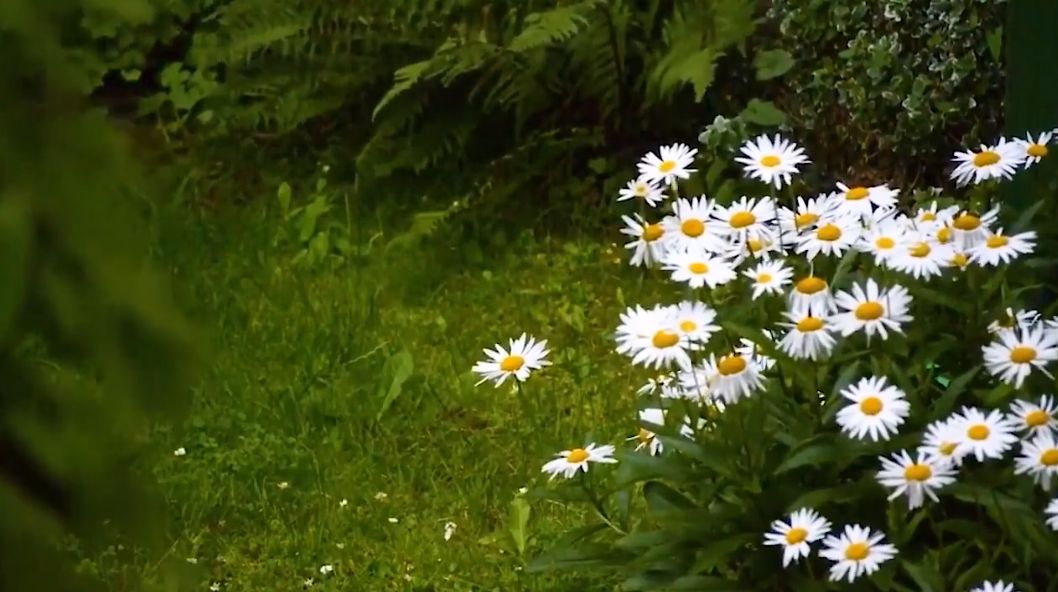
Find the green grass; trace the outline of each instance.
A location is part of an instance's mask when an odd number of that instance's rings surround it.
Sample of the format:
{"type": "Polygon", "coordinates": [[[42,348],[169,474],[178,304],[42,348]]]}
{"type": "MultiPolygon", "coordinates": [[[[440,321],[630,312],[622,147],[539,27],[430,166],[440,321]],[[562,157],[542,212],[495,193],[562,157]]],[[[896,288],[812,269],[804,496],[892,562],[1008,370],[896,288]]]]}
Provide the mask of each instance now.
{"type": "Polygon", "coordinates": [[[159,258],[170,268],[180,295],[210,338],[210,367],[194,392],[193,408],[184,426],[151,435],[159,457],[153,469],[171,512],[166,561],[104,557],[91,564],[115,589],[132,588],[139,578],[152,578],[159,565],[198,560],[181,568],[204,589],[217,580],[224,590],[293,590],[312,577],[315,590],[611,590],[614,582],[599,574],[525,574],[523,563],[561,533],[588,520],[582,507],[532,499],[528,550],[520,557],[508,529],[508,511],[519,487],[545,484],[538,468],[556,451],[593,439],[607,443],[634,431],[635,388],[643,381],[613,352],[612,331],[624,305],[618,285],[635,301],[649,302],[650,281],[637,282],[614,248],[590,238],[561,241],[523,236],[476,266],[453,265],[432,242],[397,255],[330,270],[292,268],[289,252],[270,246],[274,223],[270,217],[243,212],[228,221],[179,225],[164,238],[159,258]],[[550,340],[554,365],[531,378],[521,399],[508,387],[476,386],[469,370],[484,348],[524,332],[550,340]],[[458,525],[450,541],[442,537],[448,520],[458,525]],[[318,569],[333,564],[335,572],[322,578],[318,569]]]}

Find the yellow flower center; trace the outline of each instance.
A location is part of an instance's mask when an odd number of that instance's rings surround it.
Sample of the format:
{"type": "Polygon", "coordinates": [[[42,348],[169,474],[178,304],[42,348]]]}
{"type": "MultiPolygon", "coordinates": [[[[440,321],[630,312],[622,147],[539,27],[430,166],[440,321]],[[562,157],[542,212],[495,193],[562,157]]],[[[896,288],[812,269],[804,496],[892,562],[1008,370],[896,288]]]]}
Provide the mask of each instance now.
{"type": "Polygon", "coordinates": [[[717,364],[718,371],[721,375],[728,376],[740,373],[746,368],[746,361],[739,355],[731,355],[722,357],[717,364]]]}
{"type": "Polygon", "coordinates": [[[819,318],[808,316],[797,322],[796,327],[799,332],[811,332],[819,330],[823,327],[823,321],[819,318]]]}
{"type": "Polygon", "coordinates": [[[755,253],[763,248],[764,245],[761,240],[755,239],[748,239],[747,244],[748,249],[751,253],[755,253]]]}
{"type": "Polygon", "coordinates": [[[948,456],[952,455],[957,447],[957,443],[951,442],[943,442],[938,445],[938,450],[942,455],[948,456]]]}
{"type": "Polygon", "coordinates": [[[972,162],[974,166],[981,167],[993,165],[999,162],[1000,156],[996,152],[987,150],[974,154],[972,162]]]}
{"type": "Polygon", "coordinates": [[[991,235],[986,240],[986,244],[988,248],[998,248],[1003,247],[1007,245],[1009,241],[1006,236],[998,235],[991,235]]]}
{"type": "Polygon", "coordinates": [[[935,221],[936,219],[936,215],[931,211],[927,211],[923,213],[922,214],[921,219],[924,221],[935,221]]]}
{"type": "Polygon", "coordinates": [[[641,235],[642,240],[649,242],[655,241],[659,239],[663,236],[664,231],[661,225],[656,223],[647,225],[644,227],[641,235]]]}
{"type": "Polygon", "coordinates": [[[905,468],[904,475],[905,479],[909,481],[927,481],[932,475],[932,470],[928,465],[915,463],[905,468]]]}
{"type": "Polygon", "coordinates": [[[794,545],[803,542],[807,537],[808,532],[804,529],[799,527],[794,527],[787,531],[784,537],[787,545],[794,545]]]}
{"type": "Polygon", "coordinates": [[[585,449],[577,448],[570,451],[566,456],[566,460],[571,463],[579,463],[585,461],[589,457],[589,453],[585,449]]]}
{"type": "Polygon", "coordinates": [[[854,312],[854,316],[861,321],[871,321],[880,318],[884,313],[884,308],[881,303],[874,301],[867,301],[857,306],[854,312]]]}
{"type": "Polygon", "coordinates": [[[976,424],[967,429],[967,435],[970,439],[978,441],[984,440],[988,438],[990,434],[990,429],[985,424],[976,424]]]}
{"type": "Polygon", "coordinates": [[[854,201],[862,200],[868,196],[869,192],[867,188],[860,186],[856,186],[858,187],[853,187],[846,191],[845,196],[847,200],[854,201]]]}
{"type": "Polygon", "coordinates": [[[977,229],[981,223],[980,218],[975,215],[968,213],[963,213],[954,219],[952,223],[955,228],[964,231],[971,231],[977,229]]]}
{"type": "Polygon", "coordinates": [[[649,442],[654,436],[653,434],[644,428],[640,427],[636,437],[639,442],[645,444],[649,442]]]}
{"type": "Polygon", "coordinates": [[[679,341],[679,336],[675,333],[665,330],[661,330],[656,332],[652,338],[652,343],[654,347],[661,349],[675,346],[679,341]]]}
{"type": "Polygon", "coordinates": [[[681,229],[684,234],[690,237],[697,237],[701,235],[705,232],[705,224],[701,220],[692,218],[684,221],[681,225],[681,229]]]}
{"type": "Polygon", "coordinates": [[[730,216],[729,223],[732,228],[743,228],[751,225],[756,222],[756,218],[754,214],[748,211],[739,211],[730,216]]]}
{"type": "Polygon", "coordinates": [[[779,165],[781,161],[779,157],[775,155],[767,155],[760,158],[759,162],[762,166],[771,168],[779,165]]]}
{"type": "Polygon", "coordinates": [[[818,229],[816,233],[819,240],[828,241],[834,241],[839,239],[842,234],[840,228],[832,224],[826,224],[818,229]]]}
{"type": "Polygon", "coordinates": [[[663,173],[668,173],[673,170],[676,166],[676,162],[671,160],[666,160],[661,162],[658,166],[659,171],[663,173]]]}
{"type": "Polygon", "coordinates": [[[1040,463],[1045,466],[1053,466],[1058,465],[1058,449],[1052,448],[1044,451],[1040,456],[1040,463]]]}
{"type": "Polygon", "coordinates": [[[965,267],[968,263],[968,258],[966,254],[962,253],[955,253],[951,258],[950,262],[954,265],[961,268],[965,267]]]}
{"type": "Polygon", "coordinates": [[[1028,146],[1026,150],[1028,156],[1033,157],[1041,158],[1047,156],[1048,150],[1045,145],[1033,143],[1028,146]]]}
{"type": "Polygon", "coordinates": [[[1037,357],[1037,353],[1034,348],[1026,346],[1016,346],[1010,350],[1010,358],[1011,362],[1019,364],[1031,363],[1037,357]]]}
{"type": "Polygon", "coordinates": [[[930,247],[924,242],[920,242],[909,248],[909,253],[912,257],[921,258],[928,256],[931,251],[930,247]]]}
{"type": "Polygon", "coordinates": [[[872,396],[863,399],[859,404],[860,411],[864,414],[870,416],[874,416],[880,413],[884,406],[880,398],[872,396]]]}
{"type": "Polygon", "coordinates": [[[799,228],[813,224],[818,221],[819,218],[817,214],[810,212],[804,212],[806,213],[797,214],[794,220],[795,222],[795,226],[799,228]]]}
{"type": "Polygon", "coordinates": [[[895,242],[892,238],[883,236],[876,239],[875,244],[879,249],[885,249],[885,250],[893,248],[895,246],[895,242]]]}
{"type": "Polygon", "coordinates": [[[646,196],[647,192],[647,186],[642,183],[637,183],[634,188],[634,194],[637,196],[642,197],[646,196]]]}
{"type": "Polygon", "coordinates": [[[765,273],[758,274],[756,279],[757,283],[761,284],[765,284],[771,282],[773,278],[769,273],[765,273]]]}
{"type": "Polygon", "coordinates": [[[941,244],[947,244],[951,239],[951,230],[947,227],[941,227],[937,232],[936,236],[938,240],[941,244]]]}
{"type": "Polygon", "coordinates": [[[1050,419],[1050,414],[1040,408],[1027,413],[1024,419],[1026,426],[1032,428],[1041,426],[1047,423],[1050,419]]]}
{"type": "Polygon", "coordinates": [[[524,364],[524,359],[522,356],[514,355],[510,355],[501,360],[499,365],[500,369],[505,372],[514,372],[520,369],[524,364]]]}
{"type": "Polygon", "coordinates": [[[685,320],[679,323],[680,330],[686,333],[692,332],[692,331],[696,330],[697,326],[693,321],[685,320]]]}
{"type": "Polygon", "coordinates": [[[795,286],[796,290],[801,293],[809,295],[814,294],[826,289],[827,283],[823,280],[814,276],[808,276],[798,281],[795,286]]]}
{"type": "Polygon", "coordinates": [[[869,554],[869,545],[865,542],[856,542],[851,544],[846,548],[845,553],[846,560],[859,561],[866,559],[869,554]]]}
{"type": "Polygon", "coordinates": [[[700,262],[693,262],[687,267],[691,272],[698,275],[706,274],[709,270],[708,266],[704,263],[700,262]]]}

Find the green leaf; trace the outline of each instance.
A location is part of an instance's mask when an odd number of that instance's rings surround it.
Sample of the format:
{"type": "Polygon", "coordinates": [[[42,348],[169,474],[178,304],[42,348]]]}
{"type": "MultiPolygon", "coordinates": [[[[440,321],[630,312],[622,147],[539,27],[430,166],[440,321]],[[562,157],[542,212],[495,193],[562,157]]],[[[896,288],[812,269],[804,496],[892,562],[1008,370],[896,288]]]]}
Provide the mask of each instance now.
{"type": "MultiPolygon", "coordinates": [[[[846,453],[847,444],[841,445],[830,440],[819,441],[819,438],[812,438],[791,452],[783,462],[773,472],[778,475],[803,466],[823,464],[843,457],[846,453]]],[[[829,438],[829,434],[823,436],[829,438]]]]}
{"type": "Polygon", "coordinates": [[[582,542],[572,547],[559,547],[532,559],[526,566],[525,572],[532,573],[571,569],[581,569],[589,567],[596,567],[616,565],[621,563],[623,558],[614,552],[609,544],[599,543],[586,543],[582,542]]]}
{"type": "Polygon", "coordinates": [[[508,517],[508,530],[511,536],[519,556],[524,556],[528,539],[528,524],[531,508],[529,502],[522,496],[516,496],[512,501],[510,505],[508,517]]]}
{"type": "Polygon", "coordinates": [[[0,270],[0,338],[6,336],[16,321],[25,298],[27,268],[30,245],[30,226],[28,214],[20,202],[13,201],[0,202],[0,270]]]}
{"type": "Polygon", "coordinates": [[[768,80],[780,76],[790,70],[795,63],[793,58],[788,51],[781,49],[759,51],[756,55],[753,64],[756,71],[756,76],[757,80],[768,80]]]}
{"type": "Polygon", "coordinates": [[[933,592],[944,588],[941,576],[932,566],[928,566],[922,563],[913,563],[907,560],[901,560],[900,564],[917,585],[917,589],[923,592],[933,592]]]}
{"type": "Polygon", "coordinates": [[[376,421],[380,420],[387,410],[403,391],[404,382],[411,376],[414,367],[412,354],[406,348],[401,351],[389,357],[383,366],[382,375],[389,377],[389,385],[385,392],[380,408],[376,416],[376,421]]]}
{"type": "Polygon", "coordinates": [[[785,122],[787,118],[785,113],[779,109],[771,101],[762,101],[758,99],[751,99],[739,116],[748,122],[767,127],[777,126],[785,122]]]}
{"type": "Polygon", "coordinates": [[[756,542],[759,538],[758,534],[742,533],[744,534],[729,535],[719,538],[699,551],[692,571],[699,572],[709,572],[724,566],[729,556],[736,552],[743,551],[745,547],[756,542]]]}
{"type": "Polygon", "coordinates": [[[417,83],[432,64],[432,59],[428,59],[401,67],[394,74],[394,85],[384,94],[375,107],[372,113],[372,120],[376,119],[379,113],[393,100],[411,88],[417,83]]]}
{"type": "Polygon", "coordinates": [[[803,494],[787,506],[787,511],[791,512],[801,508],[819,508],[829,504],[842,504],[857,500],[864,495],[867,490],[876,486],[870,479],[858,482],[848,483],[834,487],[819,489],[803,494]]]}
{"type": "Polygon", "coordinates": [[[980,370],[981,366],[977,365],[950,382],[944,392],[934,403],[932,407],[932,417],[936,419],[947,417],[954,408],[957,400],[980,370]]]}
{"type": "Polygon", "coordinates": [[[669,591],[690,591],[713,592],[743,592],[745,589],[732,582],[716,577],[699,575],[683,576],[675,580],[665,588],[669,591]]]}
{"type": "Polygon", "coordinates": [[[670,479],[674,481],[684,481],[691,475],[686,467],[672,455],[653,456],[639,452],[632,452],[621,457],[621,461],[615,479],[615,486],[620,488],[633,483],[661,478],[670,479]]]}
{"type": "Polygon", "coordinates": [[[1003,32],[1003,26],[998,26],[986,32],[986,40],[989,52],[993,59],[997,61],[1000,60],[1001,55],[1003,32]]]}
{"type": "Polygon", "coordinates": [[[695,508],[695,504],[683,495],[670,487],[657,481],[648,481],[643,488],[643,494],[648,507],[653,512],[660,515],[676,513],[695,508]]]}

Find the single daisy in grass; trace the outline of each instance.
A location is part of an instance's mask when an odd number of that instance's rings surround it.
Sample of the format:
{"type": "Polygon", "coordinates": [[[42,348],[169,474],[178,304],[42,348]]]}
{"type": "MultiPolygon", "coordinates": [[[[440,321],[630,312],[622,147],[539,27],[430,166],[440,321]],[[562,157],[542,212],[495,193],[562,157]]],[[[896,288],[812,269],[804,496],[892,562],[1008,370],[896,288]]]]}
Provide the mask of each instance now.
{"type": "Polygon", "coordinates": [[[953,218],[950,227],[943,227],[937,230],[936,236],[939,242],[946,243],[950,240],[954,240],[956,248],[967,252],[985,241],[992,227],[998,220],[999,208],[994,208],[982,215],[966,211],[962,211],[953,218]]]}
{"type": "Polygon", "coordinates": [[[859,331],[865,332],[868,340],[876,333],[880,334],[883,340],[888,338],[889,331],[902,332],[901,324],[913,320],[908,311],[912,299],[906,288],[898,285],[886,289],[880,288],[873,279],[868,279],[865,285],[854,284],[851,291],[838,293],[835,297],[835,303],[839,312],[833,316],[832,323],[844,337],[859,331]]]}
{"type": "Polygon", "coordinates": [[[1025,160],[1023,165],[1026,169],[1039,162],[1048,155],[1048,146],[1053,136],[1052,132],[1042,132],[1034,139],[1031,134],[1027,134],[1025,140],[1019,140],[1025,160]]]}
{"type": "Polygon", "coordinates": [[[551,364],[546,358],[549,353],[546,340],[538,341],[524,333],[519,338],[509,340],[509,348],[505,348],[498,343],[493,350],[487,349],[482,350],[488,359],[477,363],[473,366],[472,371],[483,377],[476,385],[492,380],[497,388],[509,378],[513,376],[518,382],[524,382],[529,376],[531,372],[551,364]]]}
{"type": "Polygon", "coordinates": [[[752,290],[752,299],[756,300],[765,294],[772,294],[777,295],[782,293],[784,287],[791,282],[792,270],[781,261],[776,260],[759,264],[751,270],[742,271],[743,275],[750,279],[752,290]]]}
{"type": "Polygon", "coordinates": [[[799,173],[798,165],[810,162],[803,149],[796,144],[777,135],[772,139],[763,134],[752,140],[748,140],[740,149],[743,156],[735,158],[735,161],[743,165],[743,170],[746,176],[774,186],[777,190],[785,184],[790,184],[792,176],[799,173]]]}
{"type": "Polygon", "coordinates": [[[685,283],[692,288],[701,288],[706,285],[711,289],[734,280],[737,276],[729,260],[711,253],[700,247],[680,250],[672,250],[667,253],[663,262],[663,269],[671,272],[671,280],[678,282],[685,283]]]}
{"type": "Polygon", "coordinates": [[[927,455],[918,452],[917,458],[913,458],[904,450],[889,457],[880,457],[882,468],[877,475],[878,482],[885,487],[893,490],[887,499],[892,500],[902,495],[908,496],[908,509],[914,509],[923,505],[925,495],[934,501],[939,501],[934,491],[955,481],[955,472],[950,463],[936,461],[927,455]]]}
{"type": "Polygon", "coordinates": [[[588,472],[590,463],[614,463],[618,461],[613,456],[615,448],[611,445],[596,446],[594,442],[582,447],[569,450],[564,450],[556,454],[556,458],[543,465],[541,472],[551,474],[549,481],[560,475],[567,479],[574,477],[579,471],[588,472]]]}
{"type": "Polygon", "coordinates": [[[810,544],[815,542],[826,536],[831,531],[831,523],[814,510],[807,508],[801,508],[791,513],[786,520],[774,520],[771,525],[771,532],[764,533],[764,544],[770,546],[781,546],[783,550],[783,568],[787,566],[809,556],[811,552],[810,544]]]}
{"type": "Polygon", "coordinates": [[[691,349],[699,349],[708,342],[713,334],[721,328],[713,323],[717,316],[716,311],[704,303],[695,301],[684,301],[672,307],[676,327],[679,333],[690,342],[691,349]]]}
{"type": "Polygon", "coordinates": [[[862,233],[862,226],[857,219],[847,216],[837,217],[818,223],[815,228],[802,233],[798,237],[796,252],[805,254],[806,259],[811,260],[820,254],[828,256],[840,257],[848,250],[857,244],[862,233]]]}
{"type": "Polygon", "coordinates": [[[842,431],[850,437],[862,440],[869,438],[874,442],[887,440],[896,433],[910,413],[910,406],[903,392],[893,385],[888,385],[885,377],[867,377],[843,389],[840,394],[851,403],[838,411],[836,419],[842,431]]]}
{"type": "Polygon", "coordinates": [[[799,234],[814,228],[817,223],[834,215],[834,202],[828,194],[823,194],[815,198],[798,197],[795,211],[783,206],[778,209],[778,216],[782,239],[786,244],[795,245],[799,234]]]}
{"type": "Polygon", "coordinates": [[[816,315],[825,315],[835,310],[834,298],[827,282],[822,278],[812,275],[800,278],[793,283],[788,298],[790,309],[810,310],[816,315]]]}
{"type": "Polygon", "coordinates": [[[870,216],[874,208],[886,210],[895,206],[897,202],[897,196],[900,190],[894,190],[883,184],[871,187],[857,185],[852,187],[839,182],[837,186],[838,191],[833,194],[835,207],[840,214],[855,216],[862,219],[870,216]]]}
{"type": "Polygon", "coordinates": [[[1048,430],[1039,432],[1031,439],[1022,442],[1020,454],[1015,460],[1015,474],[1027,474],[1031,476],[1036,484],[1040,485],[1045,491],[1051,491],[1053,478],[1058,477],[1058,447],[1053,432],[1048,430]]]}
{"type": "Polygon", "coordinates": [[[650,152],[641,159],[637,166],[640,175],[639,180],[651,183],[659,183],[665,185],[673,185],[677,179],[688,179],[696,169],[690,168],[698,151],[682,143],[678,143],[667,146],[660,147],[658,156],[654,152],[650,152]]]}
{"type": "Polygon", "coordinates": [[[954,421],[962,434],[962,442],[966,447],[965,455],[972,455],[980,462],[986,458],[999,459],[1019,440],[1014,433],[1015,427],[999,410],[991,410],[987,415],[977,408],[965,407],[956,415],[954,421]]]}
{"type": "Polygon", "coordinates": [[[1021,328],[1001,332],[995,335],[996,341],[982,348],[985,365],[992,375],[1007,383],[1020,388],[1033,369],[1038,369],[1049,377],[1053,377],[1044,366],[1058,358],[1058,333],[1043,326],[1021,328]]]}
{"type": "Polygon", "coordinates": [[[1019,399],[1012,402],[1007,416],[1008,420],[1015,424],[1019,429],[1025,431],[1027,435],[1032,436],[1045,432],[1050,433],[1058,431],[1058,423],[1055,419],[1054,414],[1057,409],[1054,399],[1051,395],[1042,395],[1036,403],[1019,399]]]}
{"type": "Polygon", "coordinates": [[[669,238],[672,249],[679,249],[700,248],[717,254],[727,249],[727,244],[714,227],[719,227],[719,223],[711,219],[716,206],[713,201],[702,196],[690,199],[680,198],[673,203],[673,215],[665,218],[662,224],[669,238]]]}
{"type": "Polygon", "coordinates": [[[744,196],[739,200],[735,201],[729,207],[719,206],[714,209],[713,215],[718,225],[718,232],[726,237],[732,242],[743,243],[751,236],[770,238],[773,234],[772,224],[776,217],[775,204],[770,197],[750,198],[744,196]]]}
{"type": "Polygon", "coordinates": [[[1046,523],[1052,530],[1058,531],[1058,499],[1054,499],[1048,503],[1044,511],[1047,516],[1046,523]]]}
{"type": "Polygon", "coordinates": [[[1011,583],[1007,583],[1001,580],[994,582],[983,582],[977,586],[970,590],[970,592],[1018,592],[1011,583]]]}
{"type": "Polygon", "coordinates": [[[1022,255],[1033,252],[1036,238],[1036,232],[1032,231],[1023,232],[1015,235],[1004,235],[1002,227],[998,231],[986,234],[985,240],[969,251],[971,261],[981,266],[997,266],[1001,263],[1006,264],[1022,255]]]}
{"type": "Polygon", "coordinates": [[[665,199],[665,194],[660,186],[653,182],[641,178],[635,180],[629,181],[624,188],[620,189],[619,194],[618,201],[626,201],[634,198],[644,200],[650,207],[655,207],[665,199]]]}
{"type": "Polygon", "coordinates": [[[989,324],[987,328],[990,334],[997,334],[1004,331],[1021,330],[1034,327],[1040,320],[1040,315],[1038,311],[1032,310],[1016,310],[1008,307],[1000,317],[989,324]]]}
{"type": "Polygon", "coordinates": [[[944,226],[950,224],[954,216],[959,210],[958,206],[950,206],[941,208],[937,201],[931,201],[929,206],[921,207],[917,210],[914,217],[914,221],[919,227],[930,226],[944,226]]]}
{"type": "Polygon", "coordinates": [[[653,267],[659,265],[666,249],[665,230],[661,224],[647,222],[637,214],[634,218],[627,216],[622,216],[625,226],[620,232],[634,238],[631,242],[624,244],[625,248],[633,251],[630,264],[634,266],[642,266],[653,267]]]}
{"type": "Polygon", "coordinates": [[[810,310],[795,310],[782,313],[790,321],[779,324],[789,330],[778,344],[778,348],[792,358],[801,359],[821,360],[829,357],[836,341],[830,333],[826,318],[812,315],[810,310]]]}
{"type": "Polygon", "coordinates": [[[819,552],[821,556],[834,562],[830,569],[829,578],[832,582],[844,579],[851,583],[862,575],[870,575],[877,571],[881,564],[895,557],[898,551],[893,545],[885,543],[884,533],[874,532],[868,527],[857,525],[846,525],[841,535],[828,535],[823,542],[824,549],[819,552]]]}
{"type": "MultiPolygon", "coordinates": [[[[640,425],[636,434],[627,440],[636,442],[636,451],[646,448],[651,456],[655,456],[659,454],[663,451],[663,444],[653,431],[640,425]]],[[[652,424],[658,426],[664,426],[664,413],[662,409],[654,408],[648,408],[638,411],[638,417],[640,423],[652,424]]]]}
{"type": "Polygon", "coordinates": [[[898,220],[889,220],[872,226],[861,236],[859,247],[860,251],[871,254],[876,264],[885,265],[898,251],[898,247],[903,245],[906,231],[906,224],[898,220]]]}
{"type": "Polygon", "coordinates": [[[910,275],[918,279],[928,279],[942,275],[944,268],[948,267],[949,263],[955,252],[951,245],[935,242],[928,236],[917,231],[912,231],[905,235],[904,240],[890,258],[886,261],[886,265],[893,269],[910,275]]]}
{"type": "Polygon", "coordinates": [[[1025,153],[1019,141],[1011,141],[1001,138],[996,145],[981,145],[979,150],[975,151],[971,150],[955,153],[953,159],[956,166],[951,174],[951,178],[959,185],[976,184],[993,179],[1003,180],[1011,178],[1025,159],[1025,153]]]}
{"type": "Polygon", "coordinates": [[[713,396],[721,398],[728,403],[734,403],[743,397],[748,397],[763,386],[763,380],[760,374],[761,369],[753,356],[746,356],[735,352],[718,357],[712,353],[705,365],[705,374],[707,387],[713,396]]]}
{"type": "Polygon", "coordinates": [[[918,452],[930,458],[936,463],[945,463],[955,467],[961,466],[962,460],[969,451],[969,447],[963,443],[965,437],[957,416],[953,416],[942,420],[935,421],[928,425],[923,437],[923,442],[918,448],[918,452]]]}

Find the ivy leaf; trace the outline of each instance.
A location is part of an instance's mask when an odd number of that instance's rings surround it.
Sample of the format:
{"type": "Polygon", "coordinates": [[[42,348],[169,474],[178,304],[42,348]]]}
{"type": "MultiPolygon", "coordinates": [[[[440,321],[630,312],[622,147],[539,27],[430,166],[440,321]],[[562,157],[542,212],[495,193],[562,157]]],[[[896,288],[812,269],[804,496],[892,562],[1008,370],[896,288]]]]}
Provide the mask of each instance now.
{"type": "Polygon", "coordinates": [[[756,79],[761,81],[775,78],[784,74],[792,68],[795,62],[790,53],[782,49],[760,51],[756,54],[753,64],[756,71],[756,79]]]}
{"type": "Polygon", "coordinates": [[[741,118],[749,122],[768,127],[777,126],[785,122],[787,118],[785,113],[779,109],[771,101],[764,101],[757,99],[751,99],[747,105],[740,114],[741,118]]]}

